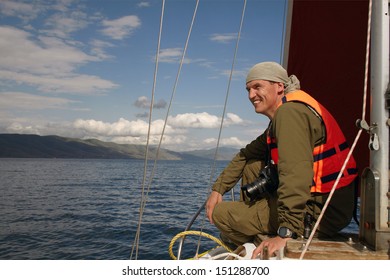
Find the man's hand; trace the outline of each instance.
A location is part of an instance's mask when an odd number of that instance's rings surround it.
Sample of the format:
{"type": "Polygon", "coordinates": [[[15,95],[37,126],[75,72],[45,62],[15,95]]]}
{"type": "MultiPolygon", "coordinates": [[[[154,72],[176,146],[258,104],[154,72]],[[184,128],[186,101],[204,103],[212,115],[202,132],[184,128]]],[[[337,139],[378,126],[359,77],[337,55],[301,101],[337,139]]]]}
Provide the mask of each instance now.
{"type": "Polygon", "coordinates": [[[223,199],[221,194],[215,191],[212,191],[206,203],[206,213],[208,220],[209,218],[210,223],[213,223],[212,216],[213,211],[215,207],[218,203],[222,202],[223,199]]]}
{"type": "Polygon", "coordinates": [[[268,255],[271,256],[275,252],[286,246],[287,241],[291,239],[292,238],[282,238],[278,236],[271,238],[263,241],[253,252],[252,257],[252,259],[254,259],[260,254],[261,256],[263,252],[265,247],[269,248],[268,249],[268,255]]]}

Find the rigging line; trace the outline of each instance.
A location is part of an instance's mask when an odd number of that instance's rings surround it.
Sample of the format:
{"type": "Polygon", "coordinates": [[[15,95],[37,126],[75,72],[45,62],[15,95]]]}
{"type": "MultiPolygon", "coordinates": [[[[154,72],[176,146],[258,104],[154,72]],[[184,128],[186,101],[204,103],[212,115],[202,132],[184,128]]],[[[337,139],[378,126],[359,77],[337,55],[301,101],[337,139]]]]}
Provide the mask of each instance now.
{"type": "MultiPolygon", "coordinates": [[[[185,56],[188,46],[188,44],[196,16],[197,11],[199,2],[199,0],[197,0],[194,12],[185,44],[180,62],[179,67],[171,97],[168,107],[163,127],[161,135],[157,149],[153,166],[149,179],[145,193],[146,170],[146,166],[147,158],[145,160],[144,178],[142,191],[143,195],[143,199],[141,199],[141,204],[142,214],[146,204],[147,200],[150,189],[154,176],[157,164],[157,161],[160,153],[161,147],[162,142],[168,120],[170,109],[172,105],[180,75],[185,56]]],[[[154,80],[153,94],[153,98],[154,98],[155,87],[156,81],[157,68],[158,62],[156,61],[156,68],[154,80]]],[[[159,40],[158,51],[156,56],[156,60],[158,58],[160,42],[162,26],[162,19],[161,19],[159,40]]],[[[140,215],[139,227],[139,231],[137,231],[137,235],[138,239],[137,244],[137,249],[138,247],[139,239],[140,225],[142,221],[142,215],[140,215]]],[[[151,124],[149,121],[148,142],[150,137],[150,128],[151,124]]],[[[152,100],[150,109],[152,113],[153,99],[152,100]]],[[[161,16],[163,18],[163,12],[161,16]]],[[[151,120],[151,114],[149,119],[151,120]]]]}
{"type": "Polygon", "coordinates": [[[199,3],[199,0],[197,0],[196,3],[192,19],[188,33],[184,48],[182,54],[181,59],[179,64],[179,68],[177,73],[175,83],[172,92],[165,119],[162,130],[161,135],[157,149],[153,167],[151,174],[149,178],[149,182],[147,190],[148,195],[153,180],[157,164],[157,162],[160,152],[164,134],[165,134],[165,131],[170,111],[174,98],[176,94],[176,90],[178,83],[181,71],[184,61],[189,41],[196,16],[199,3]]]}
{"type": "Polygon", "coordinates": [[[149,149],[149,143],[150,135],[152,120],[152,116],[154,100],[158,68],[159,60],[160,47],[164,13],[165,5],[165,0],[162,0],[162,4],[160,20],[160,26],[158,38],[156,55],[155,64],[154,76],[153,83],[151,100],[149,116],[149,122],[145,155],[144,167],[142,185],[142,190],[140,207],[138,224],[136,234],[131,253],[130,258],[131,259],[133,258],[133,254],[135,249],[135,260],[139,259],[138,258],[139,241],[140,237],[140,232],[143,215],[144,210],[146,203],[147,197],[147,193],[145,196],[145,186],[147,170],[148,155],[149,149]]]}
{"type": "Polygon", "coordinates": [[[367,34],[366,48],[365,67],[365,75],[364,88],[363,105],[362,120],[365,120],[366,110],[367,89],[368,85],[368,76],[369,62],[370,48],[371,30],[371,26],[372,6],[372,0],[370,0],[369,3],[368,19],[367,34]]]}
{"type": "MultiPolygon", "coordinates": [[[[244,0],[239,29],[237,36],[236,44],[232,63],[229,79],[227,89],[222,116],[219,131],[216,148],[215,150],[212,169],[209,181],[210,186],[209,193],[210,194],[211,187],[212,181],[214,177],[216,167],[216,163],[221,136],[224,122],[224,120],[226,113],[227,103],[229,98],[231,82],[234,71],[235,64],[238,51],[239,43],[241,35],[244,19],[245,12],[246,8],[247,0],[244,0]]],[[[197,249],[196,253],[198,254],[200,248],[200,244],[201,236],[199,236],[197,249]]],[[[201,232],[202,231],[203,231],[206,216],[204,216],[202,220],[201,232]]]]}
{"type": "Polygon", "coordinates": [[[280,53],[280,59],[279,63],[282,65],[283,65],[284,53],[283,51],[286,37],[286,20],[287,14],[288,0],[285,1],[284,9],[284,13],[283,11],[284,16],[283,17],[283,21],[282,25],[284,28],[282,30],[281,46],[280,53]]]}
{"type": "MultiPolygon", "coordinates": [[[[302,260],[311,242],[325,212],[329,204],[335,190],[350,158],[352,154],[361,135],[363,129],[360,128],[348,154],[346,159],[331,190],[322,210],[316,222],[304,248],[300,256],[300,260],[302,260]]],[[[365,75],[364,94],[363,105],[363,109],[362,120],[364,120],[365,115],[367,90],[368,72],[368,66],[370,47],[371,22],[372,4],[372,0],[369,0],[368,18],[367,35],[366,52],[365,75]]]]}
{"type": "Polygon", "coordinates": [[[348,162],[353,152],[360,137],[362,132],[362,127],[358,132],[353,144],[342,167],[334,184],[333,185],[331,190],[326,201],[320,214],[317,220],[302,252],[299,259],[302,260],[309,246],[320,223],[327,208],[339,182],[342,176],[348,162]]]}

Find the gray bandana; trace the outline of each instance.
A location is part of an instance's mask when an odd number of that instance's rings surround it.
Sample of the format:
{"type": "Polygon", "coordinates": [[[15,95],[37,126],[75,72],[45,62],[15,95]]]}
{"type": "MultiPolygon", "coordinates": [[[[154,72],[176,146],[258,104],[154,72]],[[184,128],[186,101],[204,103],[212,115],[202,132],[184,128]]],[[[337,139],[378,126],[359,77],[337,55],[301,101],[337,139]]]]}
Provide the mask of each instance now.
{"type": "Polygon", "coordinates": [[[288,76],[287,72],[282,66],[277,63],[273,62],[263,62],[255,65],[251,68],[248,74],[246,79],[246,83],[255,80],[263,80],[283,83],[285,87],[285,93],[301,89],[300,88],[300,83],[298,79],[295,75],[288,76]]]}

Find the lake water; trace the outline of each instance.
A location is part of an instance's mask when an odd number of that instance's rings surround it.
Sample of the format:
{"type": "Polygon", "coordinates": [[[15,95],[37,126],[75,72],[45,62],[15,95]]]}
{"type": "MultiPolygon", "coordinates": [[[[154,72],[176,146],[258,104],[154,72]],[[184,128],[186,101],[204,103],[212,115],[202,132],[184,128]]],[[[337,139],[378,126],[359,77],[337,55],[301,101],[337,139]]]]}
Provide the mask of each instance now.
{"type": "MultiPolygon", "coordinates": [[[[0,259],[24,260],[29,259],[46,259],[61,260],[84,259],[129,260],[138,223],[144,162],[139,160],[33,159],[0,159],[0,259]]],[[[209,193],[212,162],[206,161],[191,162],[187,161],[159,161],[157,167],[155,178],[151,187],[141,226],[138,259],[170,259],[167,247],[174,236],[183,231],[197,209],[203,204],[209,193]]],[[[192,228],[198,230],[203,227],[203,231],[218,237],[218,231],[201,215],[192,228]]],[[[193,256],[198,239],[197,237],[187,237],[182,258],[193,256]]],[[[217,245],[212,241],[202,238],[200,252],[217,245]]],[[[215,174],[217,175],[228,162],[222,161],[217,163],[215,174]]],[[[175,255],[177,246],[173,247],[175,255]]]]}
{"type": "MultiPolygon", "coordinates": [[[[33,159],[0,159],[0,259],[129,259],[138,223],[144,162],[139,160],[33,159]]],[[[151,187],[142,223],[138,259],[170,259],[167,246],[173,237],[184,230],[191,217],[207,198],[212,162],[160,161],[157,165],[156,175],[151,187]]],[[[203,214],[198,223],[198,228],[204,224],[206,232],[217,234],[214,228],[204,221],[203,214]]],[[[227,162],[218,162],[220,170],[227,162]]]]}

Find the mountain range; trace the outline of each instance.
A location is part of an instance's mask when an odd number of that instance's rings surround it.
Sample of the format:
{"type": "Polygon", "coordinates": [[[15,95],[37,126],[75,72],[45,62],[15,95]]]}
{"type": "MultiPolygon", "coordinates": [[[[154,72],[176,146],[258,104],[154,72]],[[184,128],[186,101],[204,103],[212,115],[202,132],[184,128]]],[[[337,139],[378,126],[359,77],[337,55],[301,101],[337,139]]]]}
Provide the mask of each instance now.
{"type": "MultiPolygon", "coordinates": [[[[95,139],[81,139],[56,136],[43,136],[28,134],[0,134],[0,158],[74,158],[115,159],[145,159],[145,145],[119,144],[112,142],[106,142],[95,139]]],[[[164,160],[196,160],[213,159],[215,154],[215,149],[180,152],[171,151],[166,149],[160,149],[159,155],[159,159],[164,160]]],[[[220,147],[218,150],[218,155],[217,160],[230,160],[239,150],[234,148],[220,147]]],[[[154,159],[156,154],[157,148],[153,146],[149,148],[148,159],[154,159]]]]}

